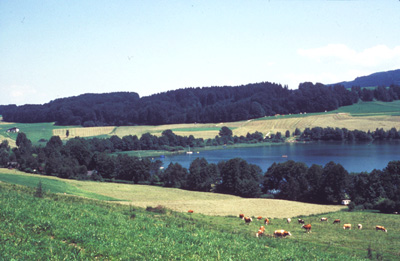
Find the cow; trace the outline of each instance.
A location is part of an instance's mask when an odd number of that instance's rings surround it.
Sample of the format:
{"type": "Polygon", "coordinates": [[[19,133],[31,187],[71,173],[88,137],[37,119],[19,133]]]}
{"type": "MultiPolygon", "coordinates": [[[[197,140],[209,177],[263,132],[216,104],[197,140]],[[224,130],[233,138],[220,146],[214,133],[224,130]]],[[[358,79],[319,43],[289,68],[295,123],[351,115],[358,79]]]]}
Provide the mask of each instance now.
{"type": "Polygon", "coordinates": [[[252,218],[250,217],[244,217],[244,219],[245,223],[250,224],[251,221],[252,223],[252,218]]]}
{"type": "Polygon", "coordinates": [[[311,224],[306,224],[308,225],[304,225],[300,228],[304,228],[306,230],[306,234],[307,233],[311,232],[311,224]]]}
{"type": "Polygon", "coordinates": [[[244,214],[239,214],[239,218],[244,219],[244,214]]]}
{"type": "Polygon", "coordinates": [[[264,223],[266,225],[270,224],[270,220],[267,218],[265,218],[264,223]]]}
{"type": "Polygon", "coordinates": [[[344,224],[343,227],[344,230],[347,229],[351,230],[351,224],[344,224]]]}
{"type": "Polygon", "coordinates": [[[262,227],[261,225],[260,230],[265,231],[265,227],[263,225],[262,227]]]}
{"type": "Polygon", "coordinates": [[[287,218],[287,223],[290,223],[291,222],[291,218],[287,218]]]}
{"type": "Polygon", "coordinates": [[[195,211],[191,210],[188,210],[188,213],[193,213],[195,211]]]}
{"type": "Polygon", "coordinates": [[[386,230],[384,226],[376,225],[376,231],[380,230],[386,232],[387,232],[387,228],[386,230]]]}
{"type": "Polygon", "coordinates": [[[362,228],[362,224],[358,224],[357,226],[360,231],[362,228]]]}
{"type": "Polygon", "coordinates": [[[282,229],[283,230],[275,230],[274,232],[274,236],[277,237],[282,237],[291,236],[291,233],[282,229]]]}
{"type": "Polygon", "coordinates": [[[302,219],[298,219],[298,223],[300,224],[304,224],[306,222],[302,219]]]}
{"type": "Polygon", "coordinates": [[[258,230],[257,234],[256,232],[256,237],[261,237],[259,236],[263,235],[264,231],[260,229],[261,230],[258,230]]]}
{"type": "Polygon", "coordinates": [[[324,217],[322,217],[320,221],[322,222],[323,221],[328,221],[328,219],[324,217]]]}
{"type": "Polygon", "coordinates": [[[333,224],[340,223],[340,219],[335,219],[333,222],[333,224]]]}
{"type": "Polygon", "coordinates": [[[258,215],[257,220],[261,220],[262,218],[263,217],[259,216],[258,215]]]}

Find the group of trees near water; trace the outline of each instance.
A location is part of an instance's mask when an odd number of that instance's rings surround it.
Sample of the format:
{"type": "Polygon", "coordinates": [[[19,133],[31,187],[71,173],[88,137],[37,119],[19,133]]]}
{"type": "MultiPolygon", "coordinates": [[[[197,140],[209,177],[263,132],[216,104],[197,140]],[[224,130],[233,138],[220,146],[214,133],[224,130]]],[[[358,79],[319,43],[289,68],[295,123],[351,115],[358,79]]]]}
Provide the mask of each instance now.
{"type": "Polygon", "coordinates": [[[143,125],[147,124],[154,125],[185,123],[205,123],[230,122],[280,114],[292,114],[329,111],[336,109],[341,106],[350,105],[359,101],[370,101],[374,100],[387,101],[399,100],[400,96],[400,86],[394,84],[388,88],[380,87],[373,89],[354,87],[349,90],[342,85],[328,86],[319,83],[315,84],[308,82],[300,84],[298,89],[292,90],[278,84],[265,82],[234,87],[210,87],[181,89],[140,98],[138,94],[130,92],[121,92],[101,94],[85,94],[78,96],[58,99],[42,105],[24,105],[20,106],[12,105],[0,106],[0,113],[5,121],[25,123],[54,122],[58,125],[80,125],[85,127],[102,126],[143,125]]]}
{"type": "Polygon", "coordinates": [[[147,158],[132,157],[125,154],[112,155],[104,152],[93,151],[88,140],[78,138],[70,139],[64,144],[58,136],[53,136],[44,147],[34,147],[24,133],[19,133],[16,141],[17,147],[12,150],[5,139],[0,145],[0,162],[2,166],[16,167],[23,171],[49,175],[72,179],[85,179],[114,181],[119,180],[139,184],[151,184],[200,191],[211,191],[247,197],[260,197],[265,194],[276,198],[316,203],[337,204],[343,199],[349,197],[353,200],[353,204],[361,205],[366,208],[375,208],[385,212],[399,211],[400,205],[400,161],[392,161],[382,170],[374,170],[370,173],[356,173],[350,174],[339,164],[330,161],[325,166],[315,165],[308,167],[304,163],[289,161],[282,163],[275,163],[263,174],[261,168],[242,159],[238,158],[222,161],[217,164],[209,163],[203,158],[199,158],[193,161],[188,170],[177,163],[171,163],[165,170],[160,169],[162,162],[158,160],[154,161],[147,158]]]}

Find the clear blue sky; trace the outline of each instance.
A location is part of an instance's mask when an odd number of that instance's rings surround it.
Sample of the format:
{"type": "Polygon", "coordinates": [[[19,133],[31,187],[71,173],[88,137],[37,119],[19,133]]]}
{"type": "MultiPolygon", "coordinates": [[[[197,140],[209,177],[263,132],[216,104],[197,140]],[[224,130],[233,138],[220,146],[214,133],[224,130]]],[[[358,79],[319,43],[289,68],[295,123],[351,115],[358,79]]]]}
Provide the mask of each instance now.
{"type": "Polygon", "coordinates": [[[0,0],[0,104],[42,104],[54,99],[89,93],[100,93],[120,91],[137,92],[141,97],[180,88],[237,85],[266,81],[279,83],[293,89],[297,88],[299,83],[306,81],[328,83],[351,80],[358,76],[400,68],[400,0],[372,1],[193,1],[189,0],[173,1],[118,1],[85,1],[58,1],[0,0]]]}

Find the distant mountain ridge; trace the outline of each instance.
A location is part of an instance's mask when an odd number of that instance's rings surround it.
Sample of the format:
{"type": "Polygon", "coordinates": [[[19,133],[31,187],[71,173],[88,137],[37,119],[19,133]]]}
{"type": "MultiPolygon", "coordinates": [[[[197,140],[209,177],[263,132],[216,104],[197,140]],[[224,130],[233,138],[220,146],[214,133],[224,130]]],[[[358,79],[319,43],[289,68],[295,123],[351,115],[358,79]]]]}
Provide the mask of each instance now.
{"type": "Polygon", "coordinates": [[[353,86],[367,87],[378,86],[389,86],[393,84],[395,84],[400,85],[400,69],[396,69],[398,70],[394,70],[374,73],[366,76],[361,76],[356,78],[352,81],[345,81],[332,84],[325,84],[329,86],[330,86],[338,84],[342,85],[347,88],[351,88],[353,86]]]}

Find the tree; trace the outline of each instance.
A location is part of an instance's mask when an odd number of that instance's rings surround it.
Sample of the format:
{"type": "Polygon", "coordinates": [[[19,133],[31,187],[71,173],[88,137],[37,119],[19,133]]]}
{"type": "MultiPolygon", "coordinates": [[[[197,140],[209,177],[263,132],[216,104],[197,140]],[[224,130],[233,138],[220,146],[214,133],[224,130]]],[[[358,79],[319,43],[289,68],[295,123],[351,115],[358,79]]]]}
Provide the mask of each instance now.
{"type": "Polygon", "coordinates": [[[232,134],[232,130],[225,126],[224,126],[220,129],[219,134],[219,136],[223,137],[226,136],[231,137],[233,133],[232,134]]]}
{"type": "Polygon", "coordinates": [[[344,169],[342,165],[335,163],[331,161],[324,166],[323,171],[324,183],[323,181],[324,193],[324,198],[326,203],[333,203],[338,204],[344,197],[347,189],[346,185],[348,180],[348,172],[344,169]]]}
{"type": "Polygon", "coordinates": [[[196,158],[191,164],[189,170],[189,174],[187,178],[186,187],[187,189],[201,191],[210,191],[213,184],[215,184],[219,175],[218,169],[215,164],[209,164],[206,159],[202,158],[196,158]]]}
{"type": "Polygon", "coordinates": [[[187,169],[182,167],[179,163],[170,163],[168,167],[165,170],[162,176],[162,180],[163,182],[165,187],[168,187],[183,188],[185,185],[188,173],[187,169]]]}
{"type": "Polygon", "coordinates": [[[223,164],[221,164],[222,168],[220,170],[222,182],[218,185],[217,190],[223,193],[231,194],[240,196],[249,197],[258,197],[261,193],[260,183],[261,177],[261,169],[257,166],[252,165],[254,164],[248,164],[245,160],[238,158],[233,159],[229,160],[223,164]]]}

